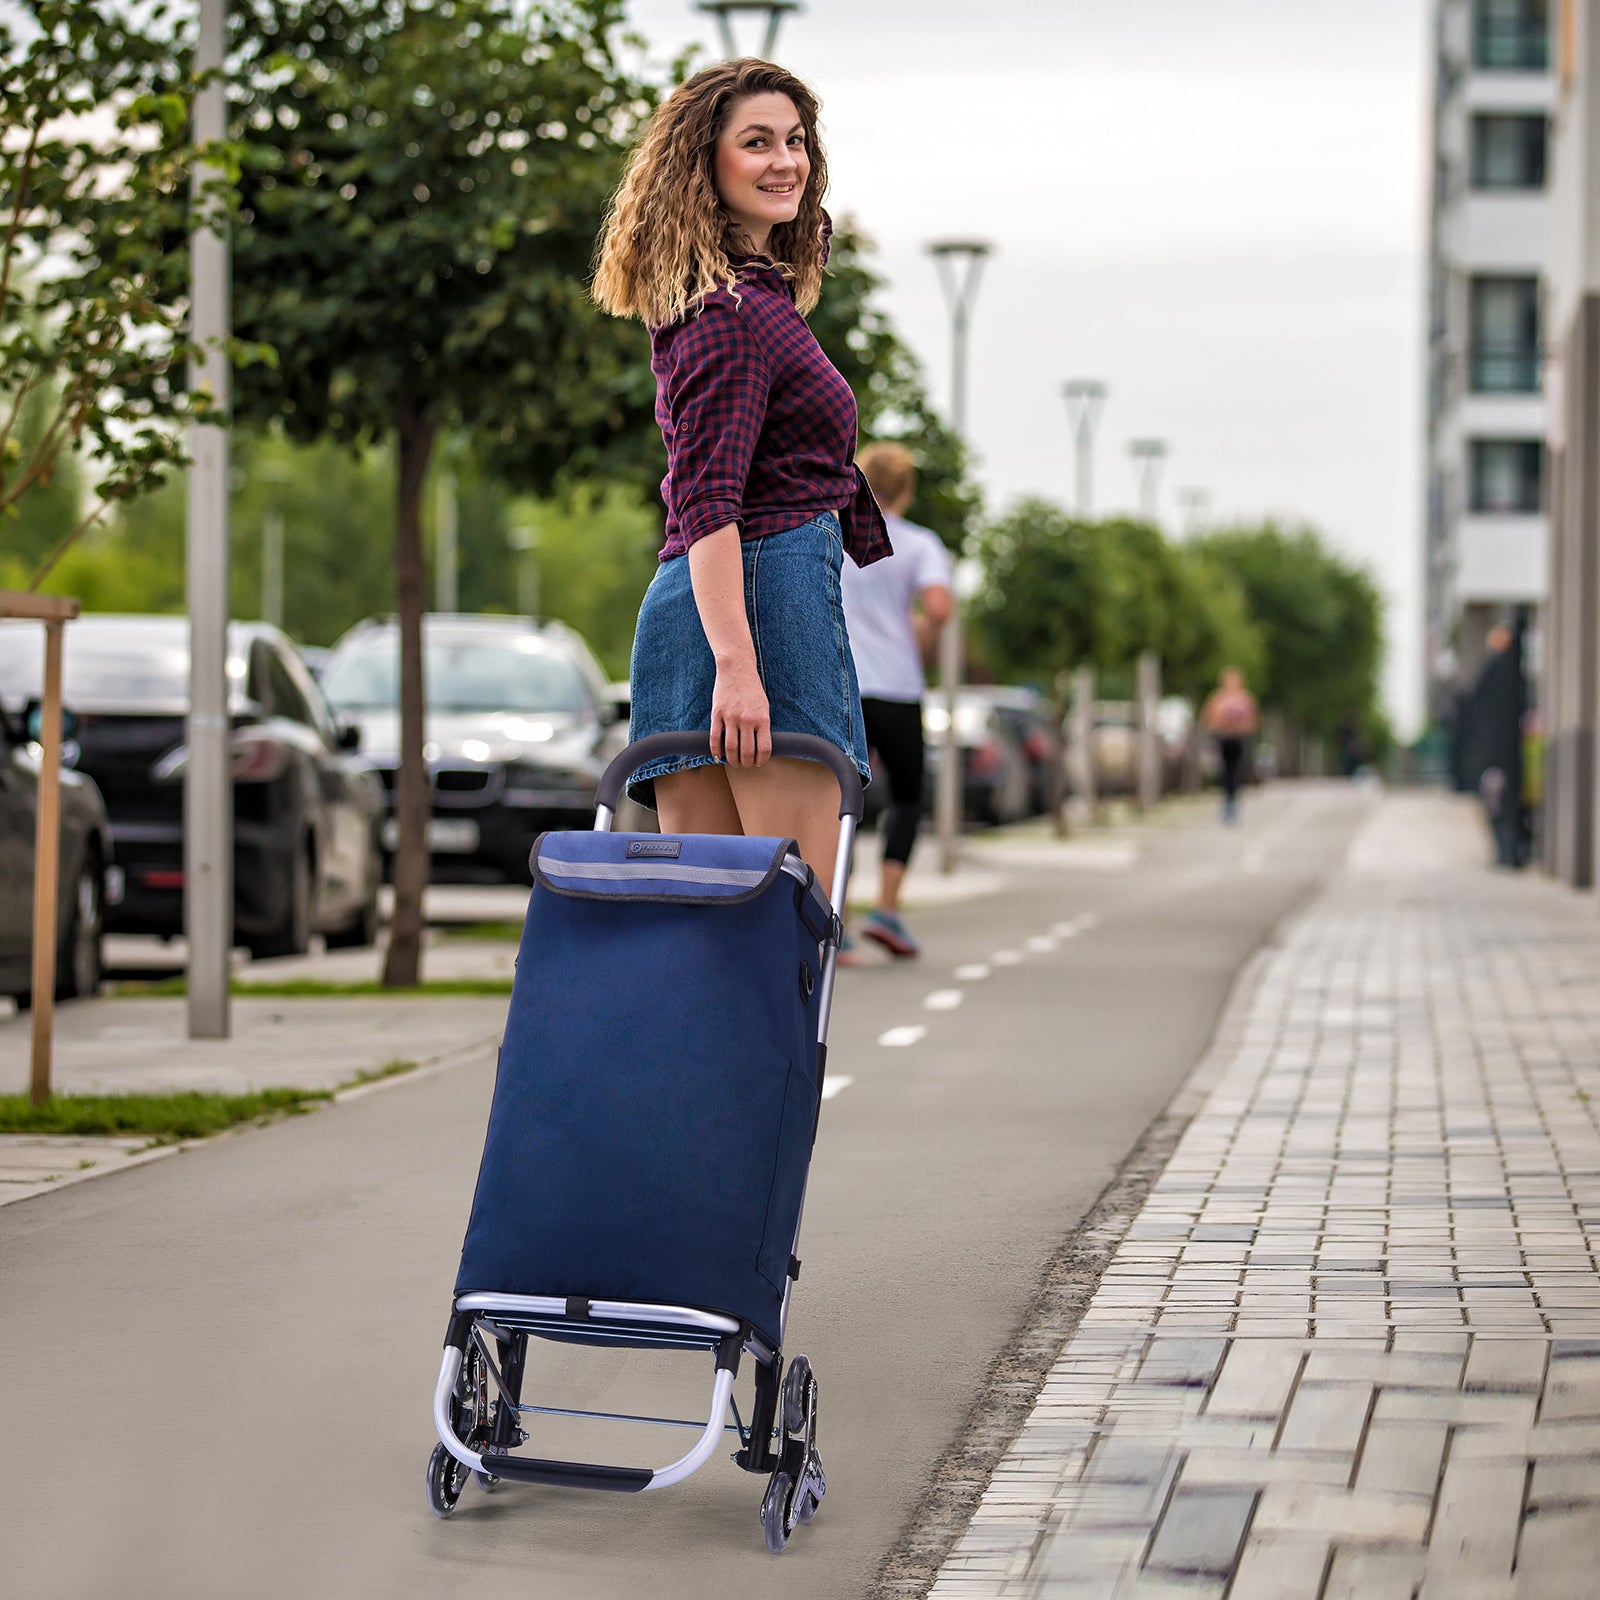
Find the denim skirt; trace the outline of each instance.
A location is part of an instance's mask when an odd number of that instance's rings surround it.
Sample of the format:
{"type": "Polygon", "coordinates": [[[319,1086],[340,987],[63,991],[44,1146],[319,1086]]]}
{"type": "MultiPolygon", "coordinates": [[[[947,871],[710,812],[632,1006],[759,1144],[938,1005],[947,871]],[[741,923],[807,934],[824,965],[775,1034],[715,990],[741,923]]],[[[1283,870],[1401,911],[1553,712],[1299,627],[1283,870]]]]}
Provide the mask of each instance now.
{"type": "MultiPolygon", "coordinates": [[[[841,596],[842,535],[838,517],[829,511],[790,530],[742,542],[744,594],[759,675],[768,698],[772,731],[818,735],[851,756],[865,783],[870,776],[857,677],[847,635],[841,596]]],[[[687,554],[660,564],[641,605],[630,664],[631,739],[664,732],[709,729],[716,668],[694,598],[687,554]]],[[[629,795],[646,806],[654,806],[653,778],[713,762],[710,756],[661,758],[643,765],[629,782],[629,795]]]]}

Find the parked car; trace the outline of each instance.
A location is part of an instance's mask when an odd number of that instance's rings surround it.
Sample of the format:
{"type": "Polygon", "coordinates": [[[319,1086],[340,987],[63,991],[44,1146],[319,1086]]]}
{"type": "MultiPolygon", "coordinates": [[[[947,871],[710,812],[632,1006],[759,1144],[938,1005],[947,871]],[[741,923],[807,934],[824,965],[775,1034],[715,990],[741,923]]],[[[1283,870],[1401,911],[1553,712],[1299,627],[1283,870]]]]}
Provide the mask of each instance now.
{"type": "MultiPolygon", "coordinates": [[[[424,618],[425,750],[431,785],[430,850],[438,877],[528,882],[531,842],[543,829],[590,826],[598,779],[609,761],[627,742],[627,718],[582,636],[561,624],[516,617],[443,614],[424,618]]],[[[389,791],[391,810],[399,760],[399,633],[394,619],[364,621],[336,643],[323,667],[322,683],[335,709],[361,727],[364,757],[389,791]]],[[[392,816],[385,825],[384,848],[392,853],[398,833],[392,816]]]]}
{"type": "MultiPolygon", "coordinates": [[[[313,933],[322,933],[330,945],[368,945],[376,938],[382,869],[379,834],[383,810],[382,789],[357,756],[358,731],[340,728],[289,639],[268,624],[236,622],[229,625],[227,647],[234,809],[234,936],[258,957],[304,952],[313,933]]],[[[105,800],[112,842],[126,888],[120,903],[106,909],[109,930],[171,937],[183,932],[185,720],[188,708],[189,624],[183,617],[101,615],[81,618],[70,629],[64,654],[64,699],[76,715],[77,769],[93,778],[105,800]]],[[[0,625],[0,685],[19,700],[37,696],[41,654],[36,624],[0,625]]]]}
{"type": "MultiPolygon", "coordinates": [[[[106,904],[117,897],[121,880],[112,864],[111,838],[103,799],[92,780],[64,764],[75,751],[70,738],[63,750],[60,793],[60,845],[57,912],[56,996],[63,999],[94,994],[100,987],[106,904]]],[[[26,713],[0,711],[0,994],[10,995],[22,1009],[31,1004],[37,798],[39,774],[38,747],[33,743],[26,713]]]]}
{"type": "Polygon", "coordinates": [[[1053,750],[1059,747],[1059,741],[1051,741],[1050,723],[1054,713],[1047,698],[1036,689],[1023,686],[983,685],[969,687],[967,692],[973,699],[987,702],[993,709],[994,716],[1020,749],[1026,761],[1029,775],[1029,814],[1040,815],[1048,809],[1050,789],[1050,766],[1053,750]]]}
{"type": "MultiPolygon", "coordinates": [[[[1033,778],[1029,755],[987,690],[969,687],[958,691],[955,721],[956,738],[962,754],[963,817],[988,826],[1020,821],[1032,812],[1033,778]]],[[[926,806],[931,814],[934,805],[948,719],[943,696],[935,691],[925,699],[923,718],[927,750],[926,806]]]]}

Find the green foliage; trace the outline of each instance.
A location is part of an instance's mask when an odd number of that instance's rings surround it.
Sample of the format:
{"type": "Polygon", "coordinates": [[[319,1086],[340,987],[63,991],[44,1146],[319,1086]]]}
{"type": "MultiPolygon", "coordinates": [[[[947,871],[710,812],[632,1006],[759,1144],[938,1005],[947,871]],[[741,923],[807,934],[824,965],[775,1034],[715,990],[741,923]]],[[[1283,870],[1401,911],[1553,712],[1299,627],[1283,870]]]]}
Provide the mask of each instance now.
{"type": "Polygon", "coordinates": [[[1333,737],[1346,718],[1362,719],[1375,733],[1383,652],[1383,606],[1376,586],[1367,571],[1332,554],[1312,529],[1289,531],[1267,522],[1259,526],[1220,531],[1198,542],[1206,558],[1233,574],[1260,629],[1264,648],[1264,666],[1259,687],[1264,705],[1282,712],[1291,722],[1317,737],[1333,737]]]}
{"type": "Polygon", "coordinates": [[[186,144],[192,82],[181,79],[162,34],[176,8],[162,0],[142,4],[138,28],[115,5],[69,0],[17,0],[0,14],[0,92],[5,137],[0,140],[0,537],[12,563],[47,568],[53,548],[64,545],[112,504],[157,483],[165,470],[184,459],[182,427],[190,416],[211,414],[207,402],[183,392],[183,300],[161,288],[183,279],[193,149],[186,144]],[[96,476],[89,504],[68,506],[63,498],[19,530],[7,515],[52,487],[70,484],[68,461],[93,461],[96,476]],[[51,547],[40,551],[40,529],[58,530],[51,547]]]}
{"type": "Polygon", "coordinates": [[[970,606],[970,624],[992,668],[1002,677],[1035,680],[1050,694],[1065,696],[1064,677],[1083,662],[1121,662],[1126,631],[1117,609],[1120,586],[1104,525],[1077,520],[1043,499],[1027,499],[981,530],[976,554],[984,570],[983,585],[970,606]]]}
{"type": "Polygon", "coordinates": [[[612,59],[608,35],[620,16],[618,0],[548,0],[526,9],[504,0],[443,0],[401,7],[388,0],[245,0],[234,7],[241,93],[234,128],[243,150],[235,257],[235,326],[241,337],[271,340],[279,363],[241,375],[236,402],[241,415],[278,420],[295,437],[367,441],[388,433],[404,411],[431,427],[459,424],[503,440],[526,481],[545,485],[585,446],[634,420],[627,401],[638,385],[637,343],[589,303],[584,283],[597,225],[626,140],[648,103],[612,59]]]}
{"type": "Polygon", "coordinates": [[[873,299],[885,282],[869,263],[873,245],[852,221],[845,219],[835,231],[821,300],[809,321],[821,347],[855,392],[863,438],[892,439],[911,449],[919,465],[915,519],[934,530],[953,549],[960,550],[980,501],[978,491],[970,482],[965,447],[932,409],[918,362],[873,299]]]}

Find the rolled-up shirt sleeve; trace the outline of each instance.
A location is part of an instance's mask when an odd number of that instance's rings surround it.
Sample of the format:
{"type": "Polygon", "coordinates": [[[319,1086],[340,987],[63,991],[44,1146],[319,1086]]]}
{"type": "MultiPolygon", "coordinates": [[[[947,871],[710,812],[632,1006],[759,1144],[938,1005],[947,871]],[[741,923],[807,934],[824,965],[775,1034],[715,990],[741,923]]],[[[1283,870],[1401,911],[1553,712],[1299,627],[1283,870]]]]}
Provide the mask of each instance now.
{"type": "Polygon", "coordinates": [[[686,546],[731,523],[742,524],[747,477],[766,415],[770,383],[769,367],[736,303],[714,296],[675,333],[662,392],[672,433],[672,470],[667,487],[671,505],[686,546]]]}

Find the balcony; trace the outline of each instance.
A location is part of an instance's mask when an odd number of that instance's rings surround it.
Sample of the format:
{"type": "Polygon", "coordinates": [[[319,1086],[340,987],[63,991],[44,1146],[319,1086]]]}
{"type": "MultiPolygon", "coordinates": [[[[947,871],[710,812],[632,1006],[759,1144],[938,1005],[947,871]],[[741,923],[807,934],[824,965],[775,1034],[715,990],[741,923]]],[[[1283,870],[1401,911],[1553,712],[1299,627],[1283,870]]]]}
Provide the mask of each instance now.
{"type": "Polygon", "coordinates": [[[1469,352],[1469,379],[1471,391],[1476,394],[1538,394],[1541,387],[1541,353],[1537,347],[1520,343],[1505,343],[1485,340],[1474,344],[1469,352]]]}

